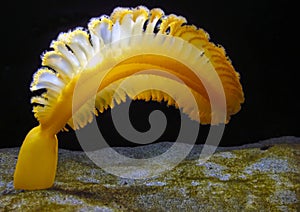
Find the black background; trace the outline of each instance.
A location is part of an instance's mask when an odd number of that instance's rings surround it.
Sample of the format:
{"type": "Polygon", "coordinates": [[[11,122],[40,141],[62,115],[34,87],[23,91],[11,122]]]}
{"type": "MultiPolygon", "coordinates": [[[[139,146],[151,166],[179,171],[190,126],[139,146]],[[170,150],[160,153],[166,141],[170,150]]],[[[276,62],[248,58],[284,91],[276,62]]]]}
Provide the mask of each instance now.
{"type": "MultiPolygon", "coordinates": [[[[1,138],[0,147],[11,147],[20,146],[25,136],[30,129],[38,124],[31,111],[30,99],[31,95],[29,88],[33,73],[40,67],[40,55],[49,48],[50,43],[61,32],[65,32],[78,26],[86,27],[90,18],[105,14],[109,15],[115,7],[120,6],[134,7],[140,5],[145,5],[150,9],[154,7],[160,7],[168,14],[172,13],[186,17],[189,23],[205,29],[210,35],[212,42],[223,45],[235,68],[240,74],[245,96],[245,101],[240,112],[232,118],[231,122],[226,126],[224,135],[221,141],[222,146],[240,145],[257,141],[263,139],[288,135],[300,136],[299,123],[299,49],[296,45],[299,41],[299,34],[297,30],[299,26],[297,7],[288,1],[255,0],[249,1],[109,1],[61,1],[54,0],[50,1],[26,1],[28,9],[14,1],[9,2],[2,5],[1,20],[1,76],[0,80],[1,90],[1,138]]],[[[164,104],[136,102],[132,106],[132,119],[135,127],[140,130],[147,130],[147,115],[151,110],[160,108],[166,112],[170,124],[161,140],[176,140],[178,125],[176,121],[179,116],[178,111],[173,108],[167,108],[164,104]]],[[[110,119],[109,110],[96,119],[101,129],[112,146],[126,146],[133,145],[121,138],[113,129],[110,119]]],[[[73,131],[59,133],[59,144],[61,148],[76,149],[80,148],[73,131]]],[[[209,126],[204,126],[198,142],[202,141],[209,126]]]]}

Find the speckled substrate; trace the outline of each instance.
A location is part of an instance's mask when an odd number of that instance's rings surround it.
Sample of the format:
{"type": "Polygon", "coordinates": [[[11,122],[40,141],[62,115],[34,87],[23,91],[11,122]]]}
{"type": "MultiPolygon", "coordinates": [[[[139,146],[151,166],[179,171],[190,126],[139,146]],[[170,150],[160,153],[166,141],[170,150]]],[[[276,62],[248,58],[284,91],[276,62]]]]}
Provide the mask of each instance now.
{"type": "MultiPolygon", "coordinates": [[[[107,173],[96,165],[82,152],[59,150],[59,159],[56,179],[54,187],[47,190],[31,191],[13,190],[13,174],[19,148],[0,149],[0,211],[14,210],[25,211],[150,211],[290,211],[300,211],[300,138],[286,137],[278,139],[272,139],[248,146],[228,148],[221,148],[207,161],[203,164],[199,159],[199,153],[202,146],[195,146],[190,155],[175,168],[154,178],[137,180],[121,178],[107,173]]],[[[148,157],[166,151],[172,143],[164,142],[136,148],[117,148],[118,152],[135,158],[148,157]]]]}

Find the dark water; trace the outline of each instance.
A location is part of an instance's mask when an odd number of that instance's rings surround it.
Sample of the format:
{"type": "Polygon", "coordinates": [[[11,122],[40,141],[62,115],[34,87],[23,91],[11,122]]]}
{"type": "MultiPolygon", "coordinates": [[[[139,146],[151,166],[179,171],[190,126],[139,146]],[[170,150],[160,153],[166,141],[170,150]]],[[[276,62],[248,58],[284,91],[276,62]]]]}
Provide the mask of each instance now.
{"type": "MultiPolygon", "coordinates": [[[[2,102],[1,107],[1,136],[0,148],[20,146],[27,132],[37,124],[31,111],[29,86],[34,72],[40,67],[40,56],[45,50],[49,50],[50,41],[55,39],[59,33],[80,26],[86,27],[90,18],[109,13],[117,6],[135,6],[143,4],[149,8],[160,7],[168,14],[173,13],[186,17],[189,23],[205,29],[210,35],[212,41],[223,45],[235,68],[240,74],[246,100],[240,112],[234,116],[225,129],[224,135],[220,145],[227,146],[239,145],[269,138],[289,135],[300,136],[299,121],[299,69],[297,64],[296,51],[297,40],[295,30],[297,26],[295,8],[287,2],[261,1],[257,0],[245,2],[229,1],[204,1],[200,3],[201,7],[195,6],[194,1],[184,1],[184,3],[177,3],[165,1],[129,1],[124,3],[117,1],[55,1],[30,1],[30,9],[25,10],[12,1],[3,6],[4,10],[9,11],[8,15],[1,14],[2,26],[2,35],[1,49],[5,56],[2,56],[0,81],[2,102]]],[[[169,122],[165,132],[159,140],[175,140],[178,133],[179,124],[178,123],[179,111],[174,108],[167,107],[163,104],[135,102],[132,107],[135,111],[132,115],[133,126],[142,131],[148,130],[148,126],[146,114],[153,109],[161,109],[166,112],[169,122]]],[[[114,129],[108,111],[97,118],[101,130],[111,146],[130,146],[134,145],[123,139],[114,129]]],[[[60,147],[72,149],[79,149],[80,147],[73,132],[59,133],[60,147]]],[[[206,137],[209,126],[201,126],[198,140],[200,144],[206,137]]]]}

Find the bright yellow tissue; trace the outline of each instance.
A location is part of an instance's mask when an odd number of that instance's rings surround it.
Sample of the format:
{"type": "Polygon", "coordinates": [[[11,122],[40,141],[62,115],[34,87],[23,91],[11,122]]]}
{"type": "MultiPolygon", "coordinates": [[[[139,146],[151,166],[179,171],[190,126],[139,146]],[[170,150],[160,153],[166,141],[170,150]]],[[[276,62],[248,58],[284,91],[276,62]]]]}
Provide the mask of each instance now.
{"type": "Polygon", "coordinates": [[[40,126],[37,126],[30,131],[27,135],[20,150],[19,157],[14,176],[14,184],[15,188],[22,188],[30,190],[37,189],[42,189],[51,187],[54,181],[56,170],[58,153],[58,143],[56,135],[51,135],[44,133],[40,126]]]}
{"type": "MultiPolygon", "coordinates": [[[[29,190],[49,188],[54,184],[57,162],[57,133],[62,130],[67,130],[66,124],[75,130],[82,128],[92,121],[94,116],[108,108],[126,101],[126,97],[148,101],[165,101],[170,105],[177,106],[192,119],[199,120],[203,124],[212,124],[227,123],[232,115],[239,111],[244,100],[244,96],[239,79],[239,75],[234,69],[223,48],[210,42],[208,34],[203,30],[191,25],[186,25],[186,19],[180,16],[172,15],[165,16],[163,10],[157,9],[149,10],[143,6],[135,8],[116,8],[110,16],[91,19],[87,30],[79,28],[67,33],[61,33],[56,40],[51,43],[52,50],[45,53],[42,58],[42,67],[35,74],[31,87],[32,91],[43,89],[47,91],[41,95],[33,97],[31,102],[35,104],[33,111],[40,125],[30,130],[23,143],[19,155],[14,176],[14,185],[16,189],[25,189],[29,190]],[[226,117],[217,119],[212,122],[212,115],[209,98],[203,82],[195,73],[205,77],[208,83],[213,72],[217,73],[223,86],[226,100],[226,117]],[[162,91],[150,89],[137,95],[131,95],[141,84],[141,82],[151,84],[147,79],[156,81],[177,91],[175,100],[162,91]],[[195,98],[199,111],[191,107],[191,103],[185,100],[182,92],[175,86],[183,84],[188,86],[195,98]],[[91,86],[107,71],[107,75],[103,79],[97,91],[93,109],[88,106],[93,95],[91,86]],[[80,78],[83,93],[74,110],[73,99],[73,92],[80,78]],[[123,79],[131,78],[130,88],[125,86],[122,90],[115,91],[110,88],[119,86],[123,79]],[[137,77],[132,75],[149,70],[160,70],[141,74],[137,77]],[[170,80],[177,81],[172,84],[170,80]],[[169,76],[174,75],[177,79],[169,76]],[[191,70],[192,66],[197,68],[191,70]]],[[[211,85],[214,95],[219,92],[211,85]]]]}

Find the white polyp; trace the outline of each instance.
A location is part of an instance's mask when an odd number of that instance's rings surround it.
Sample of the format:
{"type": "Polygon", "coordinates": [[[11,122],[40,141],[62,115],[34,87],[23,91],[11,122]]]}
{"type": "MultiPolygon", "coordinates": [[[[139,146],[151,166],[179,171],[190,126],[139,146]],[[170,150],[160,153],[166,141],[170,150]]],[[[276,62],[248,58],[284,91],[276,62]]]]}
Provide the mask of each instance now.
{"type": "Polygon", "coordinates": [[[43,62],[43,65],[48,66],[55,70],[56,71],[64,77],[70,78],[72,77],[73,69],[69,62],[65,59],[59,53],[53,52],[49,52],[45,54],[43,62]]]}
{"type": "Polygon", "coordinates": [[[57,87],[61,89],[65,86],[65,83],[57,77],[54,73],[44,72],[39,75],[38,82],[47,82],[52,84],[57,87]]]}
{"type": "Polygon", "coordinates": [[[92,32],[90,32],[91,40],[93,48],[93,50],[95,53],[100,51],[100,42],[99,37],[98,37],[92,32]]]}
{"type": "Polygon", "coordinates": [[[111,38],[112,34],[111,30],[108,29],[109,25],[107,23],[101,22],[99,27],[100,31],[100,36],[102,39],[105,45],[106,44],[111,42],[111,38]]]}
{"type": "Polygon", "coordinates": [[[31,100],[31,104],[34,103],[40,104],[43,105],[48,105],[48,101],[44,98],[40,96],[34,96],[36,97],[32,97],[31,100]]]}
{"type": "Polygon", "coordinates": [[[31,91],[34,91],[42,89],[46,89],[50,91],[55,92],[57,94],[59,94],[61,90],[58,88],[54,86],[53,85],[53,84],[45,82],[40,82],[42,83],[39,83],[35,85],[30,88],[31,91]]]}
{"type": "Polygon", "coordinates": [[[134,22],[133,22],[132,18],[132,14],[127,14],[123,17],[122,21],[122,25],[120,27],[120,39],[126,38],[132,36],[132,30],[134,22]]]}
{"type": "Polygon", "coordinates": [[[77,43],[70,43],[69,45],[73,52],[75,56],[76,56],[80,63],[80,67],[84,67],[85,66],[87,62],[87,58],[84,52],[81,48],[77,43]]]}
{"type": "Polygon", "coordinates": [[[58,43],[54,43],[52,47],[57,51],[61,53],[65,58],[66,59],[67,59],[72,66],[73,70],[77,70],[79,68],[80,64],[78,60],[74,54],[70,51],[69,51],[64,43],[58,41],[58,43]]]}
{"type": "Polygon", "coordinates": [[[155,27],[157,23],[157,21],[160,19],[157,17],[155,17],[152,22],[148,22],[146,29],[146,33],[154,33],[155,27]]]}
{"type": "Polygon", "coordinates": [[[74,34],[71,39],[71,43],[75,43],[79,45],[83,52],[85,53],[87,60],[93,56],[94,54],[93,48],[92,47],[88,39],[88,34],[85,35],[81,33],[77,33],[74,30],[75,34],[74,34]]]}
{"type": "Polygon", "coordinates": [[[140,35],[143,31],[143,26],[146,20],[145,17],[141,16],[140,16],[138,17],[137,17],[135,22],[134,23],[132,31],[133,36],[138,35],[140,35]]]}
{"type": "Polygon", "coordinates": [[[113,43],[120,40],[121,34],[120,25],[119,20],[117,20],[112,27],[111,34],[112,34],[111,37],[111,43],[113,43]]]}

